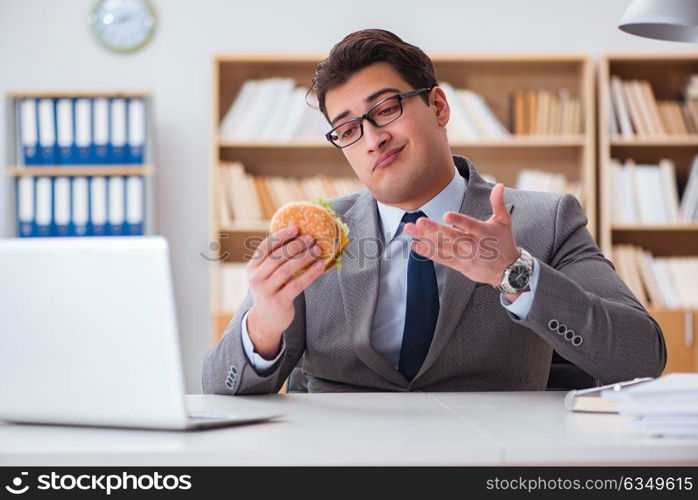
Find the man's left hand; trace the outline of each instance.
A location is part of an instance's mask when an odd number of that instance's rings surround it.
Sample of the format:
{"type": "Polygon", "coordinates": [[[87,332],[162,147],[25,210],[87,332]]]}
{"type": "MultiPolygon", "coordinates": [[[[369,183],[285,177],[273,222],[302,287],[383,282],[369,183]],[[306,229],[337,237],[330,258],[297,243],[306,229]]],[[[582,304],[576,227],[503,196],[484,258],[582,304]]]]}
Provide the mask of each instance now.
{"type": "Polygon", "coordinates": [[[511,216],[503,200],[504,188],[503,184],[497,184],[492,190],[490,198],[492,209],[492,216],[484,222],[457,212],[447,212],[444,216],[444,224],[422,217],[415,222],[406,224],[404,230],[414,238],[411,245],[413,251],[434,261],[453,268],[475,282],[486,283],[495,286],[501,284],[505,268],[514,263],[520,255],[512,230],[511,216]]]}

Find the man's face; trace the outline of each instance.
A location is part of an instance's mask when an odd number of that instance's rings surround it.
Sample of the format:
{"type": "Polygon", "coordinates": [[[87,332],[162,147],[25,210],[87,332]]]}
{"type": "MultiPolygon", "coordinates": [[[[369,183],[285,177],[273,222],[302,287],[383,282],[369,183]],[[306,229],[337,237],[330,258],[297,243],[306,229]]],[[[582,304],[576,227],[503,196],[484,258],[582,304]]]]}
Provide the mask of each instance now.
{"type": "MultiPolygon", "coordinates": [[[[430,105],[426,104],[420,95],[403,100],[403,114],[396,121],[378,129],[364,119],[363,123],[364,134],[360,141],[341,149],[360,180],[378,201],[389,203],[399,203],[418,198],[423,191],[431,186],[434,177],[432,167],[436,158],[441,159],[442,155],[434,154],[437,149],[446,143],[444,126],[448,120],[448,108],[441,89],[437,87],[428,94],[430,105]]],[[[362,115],[374,104],[390,96],[414,90],[390,64],[381,62],[368,66],[355,74],[345,83],[328,91],[325,97],[325,105],[332,127],[362,115]]]]}

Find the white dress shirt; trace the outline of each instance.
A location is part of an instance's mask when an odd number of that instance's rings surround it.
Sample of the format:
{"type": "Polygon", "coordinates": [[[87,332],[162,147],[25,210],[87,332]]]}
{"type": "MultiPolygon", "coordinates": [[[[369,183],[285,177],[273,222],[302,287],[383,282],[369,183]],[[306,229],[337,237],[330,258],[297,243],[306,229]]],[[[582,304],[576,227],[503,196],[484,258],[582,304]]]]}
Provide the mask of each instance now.
{"type": "MultiPolygon", "coordinates": [[[[406,211],[377,202],[380,219],[384,236],[385,248],[381,256],[379,291],[371,334],[371,346],[397,369],[401,347],[406,313],[407,273],[411,236],[404,232],[402,218],[406,211]]],[[[454,166],[454,176],[448,185],[432,199],[415,211],[422,211],[429,219],[443,223],[443,217],[447,211],[459,212],[466,192],[466,182],[454,166]]],[[[504,294],[500,294],[500,304],[519,318],[525,319],[530,310],[538,281],[539,266],[534,262],[534,270],[530,286],[530,291],[524,292],[512,304],[504,294]]],[[[279,353],[274,359],[268,360],[255,352],[247,330],[247,312],[242,319],[242,340],[245,353],[249,361],[256,370],[264,370],[270,368],[284,352],[285,346],[283,339],[279,353]]],[[[447,267],[434,261],[440,303],[443,290],[447,267]]]]}

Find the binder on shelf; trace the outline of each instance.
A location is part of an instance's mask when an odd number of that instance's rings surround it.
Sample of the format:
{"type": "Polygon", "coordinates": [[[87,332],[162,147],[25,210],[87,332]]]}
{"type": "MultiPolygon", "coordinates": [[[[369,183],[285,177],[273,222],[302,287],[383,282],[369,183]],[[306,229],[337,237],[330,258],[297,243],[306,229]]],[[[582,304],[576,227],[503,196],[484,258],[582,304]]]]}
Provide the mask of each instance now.
{"type": "Polygon", "coordinates": [[[90,99],[86,98],[77,98],[74,103],[75,146],[75,163],[80,164],[87,164],[91,163],[94,155],[92,144],[92,103],[90,99]]]}
{"type": "Polygon", "coordinates": [[[127,160],[127,130],[126,103],[124,98],[110,98],[109,121],[110,125],[108,163],[124,164],[127,160]]]}
{"type": "Polygon", "coordinates": [[[22,176],[17,179],[17,197],[16,195],[17,207],[18,235],[21,237],[31,237],[36,235],[35,216],[35,187],[34,178],[27,176],[22,176]]]}
{"type": "Polygon", "coordinates": [[[89,235],[88,227],[89,221],[89,181],[87,177],[74,177],[71,182],[72,194],[72,199],[70,231],[70,236],[85,236],[89,235]]]}
{"type": "Polygon", "coordinates": [[[56,100],[55,108],[56,110],[56,125],[57,147],[57,164],[72,164],[76,163],[75,153],[73,100],[69,98],[61,98],[56,100]]]}
{"type": "Polygon", "coordinates": [[[48,98],[40,98],[38,104],[38,109],[40,162],[42,164],[56,164],[56,151],[57,147],[56,143],[55,104],[54,99],[48,98]]]}
{"type": "Polygon", "coordinates": [[[36,185],[35,188],[36,203],[35,214],[36,230],[35,235],[41,237],[52,236],[53,213],[53,205],[52,201],[53,195],[53,183],[51,177],[40,176],[35,178],[36,185]]]}
{"type": "Polygon", "coordinates": [[[143,178],[139,176],[128,176],[126,182],[126,211],[127,235],[140,235],[144,234],[144,218],[145,220],[144,199],[145,193],[144,189],[143,178]]]}
{"type": "Polygon", "coordinates": [[[140,164],[144,163],[146,132],[146,115],[145,100],[142,98],[131,98],[128,102],[128,144],[127,151],[128,155],[127,162],[134,164],[140,164]]]}
{"type": "Polygon", "coordinates": [[[124,178],[119,176],[115,176],[108,179],[108,196],[109,204],[107,233],[110,235],[121,235],[126,234],[125,219],[125,195],[124,178]]]}
{"type": "Polygon", "coordinates": [[[90,219],[88,232],[94,236],[102,236],[106,234],[107,226],[107,187],[106,178],[102,176],[90,177],[90,219]]]}
{"type": "Polygon", "coordinates": [[[110,135],[109,128],[109,103],[107,98],[97,98],[92,101],[93,107],[93,155],[90,163],[97,164],[103,164],[110,163],[109,152],[109,139],[110,135]]]}
{"type": "Polygon", "coordinates": [[[41,163],[41,158],[39,150],[38,117],[38,112],[37,99],[33,98],[24,98],[20,101],[18,109],[19,119],[20,143],[23,163],[26,165],[37,165],[41,163]]]}
{"type": "Polygon", "coordinates": [[[54,193],[53,200],[54,222],[54,230],[53,235],[63,237],[70,235],[71,204],[70,181],[69,177],[59,177],[54,179],[54,193]]]}

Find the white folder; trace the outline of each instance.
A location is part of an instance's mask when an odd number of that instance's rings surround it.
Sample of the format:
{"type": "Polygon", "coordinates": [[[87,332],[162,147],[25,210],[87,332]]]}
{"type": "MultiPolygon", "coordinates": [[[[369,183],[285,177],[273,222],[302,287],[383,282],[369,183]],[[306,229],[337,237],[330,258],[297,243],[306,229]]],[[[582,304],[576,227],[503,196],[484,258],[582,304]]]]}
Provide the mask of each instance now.
{"type": "Polygon", "coordinates": [[[20,119],[20,143],[22,147],[24,163],[30,165],[39,163],[37,114],[37,100],[34,98],[25,98],[21,100],[19,109],[20,119]]]}
{"type": "Polygon", "coordinates": [[[105,234],[107,218],[107,193],[106,178],[102,176],[96,176],[91,178],[90,185],[90,217],[94,234],[99,235],[105,234]]]}
{"type": "Polygon", "coordinates": [[[77,236],[82,236],[87,235],[88,231],[89,213],[89,194],[88,179],[85,177],[74,177],[72,180],[72,212],[73,234],[77,236]]]}
{"type": "Polygon", "coordinates": [[[33,227],[34,223],[34,178],[29,176],[20,176],[17,181],[18,211],[19,235],[25,237],[33,236],[34,231],[33,227]]]}
{"type": "Polygon", "coordinates": [[[123,234],[123,225],[125,218],[125,202],[124,204],[125,193],[124,178],[119,176],[109,177],[109,213],[108,217],[111,233],[112,234],[123,234]]]}
{"type": "Polygon", "coordinates": [[[36,177],[36,216],[37,234],[41,236],[51,236],[52,211],[52,178],[48,177],[36,177]]]}
{"type": "Polygon", "coordinates": [[[67,177],[57,177],[54,181],[54,219],[56,235],[61,236],[66,236],[69,234],[70,216],[70,179],[67,177]]]}
{"type": "Polygon", "coordinates": [[[61,98],[56,101],[57,145],[58,143],[58,163],[68,164],[76,162],[73,156],[73,147],[74,143],[73,132],[73,103],[71,98],[61,98]]]}
{"type": "Polygon", "coordinates": [[[55,163],[55,148],[56,144],[55,123],[54,100],[51,98],[43,98],[39,100],[39,142],[41,150],[41,154],[42,163],[47,164],[51,164],[55,163]]]}

